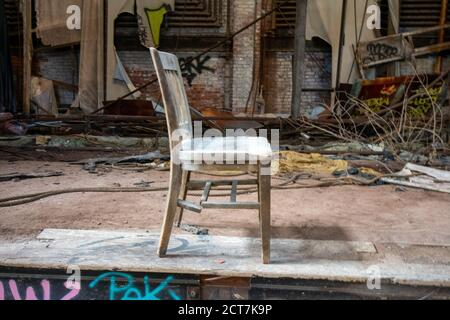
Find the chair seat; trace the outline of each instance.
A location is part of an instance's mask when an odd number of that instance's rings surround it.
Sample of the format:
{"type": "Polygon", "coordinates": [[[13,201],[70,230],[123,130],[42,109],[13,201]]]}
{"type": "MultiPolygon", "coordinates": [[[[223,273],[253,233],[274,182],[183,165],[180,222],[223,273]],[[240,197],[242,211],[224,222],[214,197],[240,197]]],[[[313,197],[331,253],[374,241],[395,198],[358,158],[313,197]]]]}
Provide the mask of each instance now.
{"type": "Polygon", "coordinates": [[[244,137],[229,137],[199,138],[184,140],[182,141],[179,153],[179,159],[183,162],[190,162],[214,164],[234,164],[242,162],[261,161],[272,160],[272,149],[270,144],[266,138],[258,137],[244,137]]]}

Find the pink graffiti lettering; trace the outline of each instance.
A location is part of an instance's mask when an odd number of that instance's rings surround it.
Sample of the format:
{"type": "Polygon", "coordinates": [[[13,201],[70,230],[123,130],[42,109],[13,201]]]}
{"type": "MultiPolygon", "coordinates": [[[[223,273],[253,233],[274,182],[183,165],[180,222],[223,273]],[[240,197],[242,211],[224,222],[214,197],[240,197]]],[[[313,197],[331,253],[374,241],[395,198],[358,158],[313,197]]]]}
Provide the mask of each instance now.
{"type": "Polygon", "coordinates": [[[1,301],[5,300],[4,289],[3,284],[4,283],[0,282],[0,301],[1,301]]]}
{"type": "MultiPolygon", "coordinates": [[[[19,301],[23,300],[18,288],[16,280],[10,280],[8,283],[10,292],[14,300],[19,301]]],[[[40,285],[42,289],[43,295],[42,300],[47,301],[51,300],[51,283],[47,280],[42,280],[40,285]]],[[[74,289],[70,289],[67,281],[64,286],[71,291],[61,298],[62,301],[66,301],[71,300],[78,296],[81,290],[76,288],[74,289]]],[[[25,294],[25,301],[35,301],[39,300],[33,287],[27,287],[25,294]]],[[[6,300],[6,295],[5,288],[2,282],[0,280],[0,301],[6,300]]]]}
{"type": "MultiPolygon", "coordinates": [[[[70,292],[61,299],[61,301],[68,301],[73,299],[79,295],[81,290],[79,289],[81,288],[72,288],[70,292]]],[[[65,285],[66,288],[69,289],[70,289],[70,287],[69,282],[66,282],[65,285]]]]}

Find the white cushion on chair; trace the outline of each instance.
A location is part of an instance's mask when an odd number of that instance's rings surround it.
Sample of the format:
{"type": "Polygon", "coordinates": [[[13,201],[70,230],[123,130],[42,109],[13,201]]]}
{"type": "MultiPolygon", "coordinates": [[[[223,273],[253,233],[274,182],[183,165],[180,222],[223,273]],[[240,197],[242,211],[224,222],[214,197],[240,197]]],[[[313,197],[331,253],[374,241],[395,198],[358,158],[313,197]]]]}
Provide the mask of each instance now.
{"type": "Polygon", "coordinates": [[[196,161],[211,162],[223,164],[233,164],[228,162],[233,159],[235,164],[239,160],[248,162],[249,161],[266,161],[272,159],[272,149],[270,144],[266,138],[258,137],[244,137],[225,137],[203,138],[199,138],[184,140],[182,141],[179,153],[179,159],[183,162],[189,162],[196,161]]]}

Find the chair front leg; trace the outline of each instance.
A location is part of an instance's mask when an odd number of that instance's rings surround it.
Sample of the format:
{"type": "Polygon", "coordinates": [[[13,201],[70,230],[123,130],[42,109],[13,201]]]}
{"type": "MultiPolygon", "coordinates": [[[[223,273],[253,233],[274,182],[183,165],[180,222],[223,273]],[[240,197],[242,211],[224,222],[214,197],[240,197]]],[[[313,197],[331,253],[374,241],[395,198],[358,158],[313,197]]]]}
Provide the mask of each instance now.
{"type": "Polygon", "coordinates": [[[270,254],[271,232],[271,175],[269,174],[270,170],[270,164],[268,165],[260,165],[259,174],[260,205],[260,220],[262,243],[262,256],[264,264],[270,264],[270,254]]]}
{"type": "Polygon", "coordinates": [[[172,231],[174,223],[178,205],[178,197],[179,197],[181,188],[183,171],[181,165],[177,165],[172,163],[171,166],[170,182],[169,191],[167,198],[167,204],[165,216],[162,229],[159,247],[158,251],[158,255],[162,257],[166,255],[172,231]]]}

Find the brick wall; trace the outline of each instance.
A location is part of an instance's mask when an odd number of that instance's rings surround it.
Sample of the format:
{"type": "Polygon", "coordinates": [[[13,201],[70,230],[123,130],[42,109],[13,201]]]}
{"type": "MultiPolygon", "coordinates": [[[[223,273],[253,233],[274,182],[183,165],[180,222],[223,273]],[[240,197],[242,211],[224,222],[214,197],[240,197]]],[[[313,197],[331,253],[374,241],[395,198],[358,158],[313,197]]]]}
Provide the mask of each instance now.
{"type": "MultiPolygon", "coordinates": [[[[261,24],[259,23],[240,34],[234,39],[229,53],[223,52],[210,52],[208,61],[204,63],[204,69],[200,72],[194,69],[194,76],[191,85],[186,88],[191,105],[198,109],[205,107],[213,107],[241,112],[245,110],[247,105],[251,108],[262,85],[265,87],[264,96],[266,100],[267,112],[280,112],[289,113],[290,109],[292,89],[291,72],[292,52],[271,52],[266,54],[264,70],[266,77],[260,81],[259,76],[259,71],[261,59],[261,24]]],[[[78,72],[74,72],[78,67],[78,49],[74,54],[70,48],[43,51],[36,53],[34,72],[46,78],[72,84],[78,84],[78,72]]],[[[138,87],[152,79],[153,69],[149,52],[143,48],[126,49],[121,47],[118,53],[134,85],[138,87]]],[[[230,32],[236,31],[249,23],[262,14],[270,2],[266,0],[230,0],[230,32]]],[[[209,28],[163,29],[162,33],[168,36],[225,36],[227,31],[227,1],[223,1],[223,26],[219,28],[209,28]]],[[[308,67],[306,75],[306,87],[312,88],[321,87],[329,87],[328,80],[317,76],[320,72],[315,64],[308,60],[308,67]]],[[[328,93],[304,92],[304,105],[308,106],[324,102],[329,95],[328,93]]],[[[74,98],[73,92],[64,88],[56,87],[58,101],[60,105],[70,105],[74,98]]],[[[158,86],[154,85],[143,90],[143,98],[152,98],[159,101],[160,94],[158,86]]],[[[181,59],[196,55],[203,49],[183,51],[179,48],[176,55],[181,59]]],[[[319,61],[327,64],[329,58],[328,53],[318,52],[314,54],[319,61]]]]}
{"type": "Polygon", "coordinates": [[[271,113],[290,113],[292,94],[292,52],[271,52],[266,55],[265,66],[265,92],[266,112],[271,113]],[[284,88],[281,91],[280,88],[284,88]]]}
{"type": "MultiPolygon", "coordinates": [[[[187,86],[187,92],[191,105],[198,109],[205,107],[215,107],[219,109],[229,109],[237,112],[244,110],[254,81],[254,74],[258,73],[260,51],[254,49],[260,46],[260,24],[248,29],[233,40],[232,58],[225,53],[213,52],[209,54],[210,59],[205,64],[206,69],[199,73],[194,69],[195,76],[190,86],[187,86]]],[[[139,86],[148,81],[153,71],[147,51],[139,50],[135,51],[120,51],[119,55],[135,86],[139,86]]],[[[238,30],[261,14],[261,0],[231,0],[231,23],[230,28],[232,32],[238,30]]],[[[189,36],[196,35],[209,35],[213,34],[220,35],[225,35],[227,29],[224,27],[213,30],[200,28],[196,29],[188,28],[181,33],[189,36]]],[[[144,97],[152,97],[157,100],[158,93],[156,87],[149,87],[144,92],[144,97]]],[[[197,55],[200,51],[183,52],[181,47],[176,54],[181,59],[197,55]]],[[[163,34],[179,36],[180,30],[163,30],[163,34]]],[[[224,0],[224,12],[228,9],[224,0]]],[[[224,23],[228,21],[224,13],[224,23]]]]}
{"type": "MultiPolygon", "coordinates": [[[[290,114],[292,94],[292,71],[293,57],[294,53],[291,51],[279,51],[266,53],[265,64],[265,86],[264,84],[265,92],[266,112],[290,114]]],[[[323,104],[329,104],[330,100],[330,93],[319,89],[327,89],[331,88],[331,49],[327,50],[322,48],[318,48],[311,42],[307,42],[306,68],[304,86],[306,90],[302,96],[302,112],[305,113],[314,107],[323,104]]]]}
{"type": "MultiPolygon", "coordinates": [[[[235,38],[233,42],[233,94],[232,98],[233,110],[237,112],[244,111],[248,105],[249,98],[253,89],[255,89],[254,84],[256,80],[255,77],[257,74],[260,56],[260,23],[248,29],[235,38]]],[[[233,0],[233,32],[237,31],[259,16],[261,12],[261,1],[255,0],[233,0]]]]}
{"type": "MultiPolygon", "coordinates": [[[[252,87],[257,91],[257,86],[253,86],[253,82],[257,80],[253,77],[259,73],[260,49],[260,30],[261,26],[258,24],[253,28],[248,29],[233,40],[232,55],[218,52],[212,52],[207,56],[211,58],[204,64],[205,68],[200,74],[194,69],[195,76],[190,86],[187,86],[187,92],[191,106],[199,109],[206,107],[215,107],[219,109],[227,109],[239,112],[245,109],[252,87]]],[[[119,55],[136,88],[145,83],[152,77],[153,69],[149,53],[145,50],[137,50],[133,51],[119,51],[119,55]]],[[[231,0],[231,32],[236,31],[253,20],[261,14],[261,0],[231,0]]],[[[189,36],[196,35],[211,35],[212,30],[200,28],[196,29],[189,28],[181,32],[189,36]]],[[[151,86],[144,90],[144,98],[149,97],[158,100],[159,95],[157,86],[151,86]]],[[[176,54],[181,59],[197,55],[201,50],[194,52],[184,52],[181,47],[176,54]]],[[[163,34],[179,36],[180,30],[163,30],[163,34]]],[[[214,30],[217,35],[222,35],[226,34],[226,28],[222,27],[214,30]]],[[[228,9],[224,5],[224,12],[228,9]]]]}
{"type": "MultiPolygon", "coordinates": [[[[261,41],[261,34],[267,30],[267,26],[259,23],[235,37],[228,52],[222,48],[209,54],[210,59],[203,65],[201,72],[194,70],[195,76],[187,90],[191,105],[196,108],[211,107],[228,109],[238,112],[244,111],[247,106],[251,107],[262,85],[264,89],[264,97],[266,104],[266,112],[290,114],[292,90],[292,48],[270,48],[262,58],[261,41]],[[259,69],[263,60],[263,79],[259,79],[259,69]]],[[[194,27],[162,29],[162,34],[169,37],[195,37],[200,40],[207,37],[221,39],[229,32],[235,32],[262,14],[269,6],[272,0],[230,0],[230,5],[224,0],[221,20],[223,26],[215,28],[194,27]],[[228,10],[231,16],[228,21],[228,10]]],[[[312,42],[308,42],[307,47],[308,51],[306,61],[305,84],[306,91],[303,95],[303,111],[324,103],[329,103],[331,93],[324,91],[312,91],[316,89],[327,89],[331,87],[331,49],[327,49],[312,42]]],[[[78,49],[74,53],[70,48],[48,50],[36,52],[35,59],[34,74],[38,74],[46,78],[72,84],[78,84],[78,49]]],[[[134,48],[120,48],[119,55],[135,86],[138,87],[152,79],[153,71],[149,52],[138,45],[134,48]]],[[[71,105],[75,94],[70,90],[56,86],[59,105],[71,105]]],[[[418,59],[418,71],[422,73],[432,73],[435,57],[418,59]]],[[[184,46],[177,49],[178,58],[185,58],[196,55],[205,48],[184,46]]],[[[145,89],[143,98],[151,97],[159,101],[159,87],[155,85],[145,89]]],[[[402,74],[413,74],[413,71],[407,63],[401,63],[402,74]]],[[[450,60],[448,56],[444,61],[443,70],[450,69],[450,60]]]]}
{"type": "MultiPolygon", "coordinates": [[[[420,58],[416,59],[416,65],[418,73],[434,74],[434,68],[436,61],[436,56],[430,56],[428,57],[420,58]]],[[[415,73],[414,69],[409,62],[401,62],[400,65],[401,75],[414,75],[415,73]]],[[[443,59],[442,70],[444,71],[450,69],[450,57],[448,56],[443,59]]]]}
{"type": "MultiPolygon", "coordinates": [[[[78,85],[78,74],[79,54],[79,50],[67,48],[68,49],[62,49],[48,50],[37,52],[34,57],[33,75],[39,75],[46,79],[58,81],[74,85],[78,85]]],[[[56,85],[55,86],[56,95],[59,106],[64,106],[71,105],[74,99],[74,92],[60,86],[56,85]]]]}
{"type": "MultiPolygon", "coordinates": [[[[206,61],[200,60],[200,66],[197,62],[193,63],[199,68],[204,61],[204,69],[200,72],[194,68],[191,69],[190,78],[192,82],[190,84],[185,80],[187,93],[191,106],[200,109],[207,107],[213,107],[221,109],[225,107],[226,94],[225,85],[226,78],[227,60],[223,55],[216,53],[206,55],[210,58],[206,61]]],[[[138,87],[146,83],[151,80],[154,70],[149,52],[146,50],[142,51],[119,51],[118,54],[128,73],[134,85],[138,87]]],[[[159,88],[156,84],[146,88],[143,92],[142,98],[151,98],[158,101],[160,96],[159,88]]],[[[197,52],[177,52],[178,59],[187,59],[198,54],[197,52]]]]}

